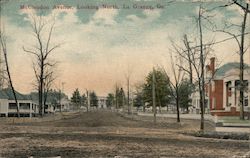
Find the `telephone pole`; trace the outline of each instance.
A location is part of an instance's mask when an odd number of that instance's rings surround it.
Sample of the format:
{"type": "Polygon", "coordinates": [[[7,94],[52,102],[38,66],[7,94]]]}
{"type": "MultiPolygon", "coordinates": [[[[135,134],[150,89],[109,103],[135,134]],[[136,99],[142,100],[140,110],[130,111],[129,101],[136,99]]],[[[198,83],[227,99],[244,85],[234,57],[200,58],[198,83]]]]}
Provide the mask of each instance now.
{"type": "Polygon", "coordinates": [[[153,107],[154,117],[154,124],[156,124],[156,105],[155,96],[156,98],[155,93],[155,71],[153,67],[152,81],[152,96],[153,100],[152,98],[153,103],[153,107]]]}
{"type": "Polygon", "coordinates": [[[130,91],[129,87],[130,81],[128,76],[127,81],[127,93],[128,101],[127,99],[128,110],[128,114],[130,114],[130,91]]]}
{"type": "Polygon", "coordinates": [[[89,110],[90,106],[88,105],[90,105],[89,92],[86,88],[86,92],[87,102],[87,113],[89,110]]]}

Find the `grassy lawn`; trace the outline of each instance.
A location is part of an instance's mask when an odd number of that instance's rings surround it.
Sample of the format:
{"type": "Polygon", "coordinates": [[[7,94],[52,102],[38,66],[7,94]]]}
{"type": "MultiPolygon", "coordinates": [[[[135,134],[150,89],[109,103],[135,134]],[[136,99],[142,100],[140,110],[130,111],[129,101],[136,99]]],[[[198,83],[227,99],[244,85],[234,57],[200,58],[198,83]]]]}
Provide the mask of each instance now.
{"type": "Polygon", "coordinates": [[[249,124],[250,126],[250,120],[240,120],[240,118],[236,116],[226,116],[222,117],[219,117],[219,120],[225,123],[232,123],[245,124],[249,124]]]}

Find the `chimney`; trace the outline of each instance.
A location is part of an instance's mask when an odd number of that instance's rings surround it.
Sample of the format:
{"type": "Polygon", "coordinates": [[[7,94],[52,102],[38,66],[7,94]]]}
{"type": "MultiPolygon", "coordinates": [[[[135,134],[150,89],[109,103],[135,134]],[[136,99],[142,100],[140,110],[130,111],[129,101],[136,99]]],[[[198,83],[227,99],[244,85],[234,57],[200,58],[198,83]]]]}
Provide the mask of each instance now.
{"type": "Polygon", "coordinates": [[[212,76],[214,76],[215,70],[215,57],[211,57],[213,58],[210,58],[210,68],[212,76]]]}

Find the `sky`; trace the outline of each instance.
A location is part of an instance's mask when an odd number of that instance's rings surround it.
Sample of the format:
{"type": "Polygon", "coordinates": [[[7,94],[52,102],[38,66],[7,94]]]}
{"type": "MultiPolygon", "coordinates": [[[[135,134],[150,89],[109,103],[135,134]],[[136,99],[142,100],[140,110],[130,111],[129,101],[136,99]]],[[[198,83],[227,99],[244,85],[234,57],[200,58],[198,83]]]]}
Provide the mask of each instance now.
{"type": "MultiPolygon", "coordinates": [[[[36,16],[41,15],[48,24],[46,30],[52,23],[54,17],[55,25],[51,41],[51,45],[62,44],[50,55],[50,60],[58,62],[55,71],[56,79],[52,88],[61,89],[70,96],[77,87],[84,94],[86,89],[93,90],[100,96],[104,96],[108,93],[114,91],[115,84],[122,86],[126,89],[126,74],[130,74],[131,87],[133,92],[136,85],[144,82],[146,76],[153,67],[162,66],[171,74],[170,69],[170,61],[169,52],[173,49],[171,41],[181,45],[184,33],[193,39],[198,37],[197,24],[195,20],[200,2],[188,0],[181,0],[170,3],[166,0],[159,0],[155,1],[147,0],[70,0],[15,0],[9,1],[7,0],[1,4],[2,8],[1,13],[1,28],[4,32],[7,38],[7,49],[11,73],[16,90],[23,93],[28,93],[35,90],[34,84],[35,80],[32,62],[36,60],[33,55],[23,51],[23,47],[30,49],[37,44],[36,40],[32,34],[31,21],[31,15],[36,16]]],[[[216,56],[218,65],[239,60],[239,55],[236,53],[238,49],[237,44],[233,39],[213,46],[212,54],[216,56]]],[[[241,10],[236,6],[230,6],[232,7],[215,9],[209,13],[212,22],[220,27],[225,20],[238,24],[242,21],[241,10]]],[[[210,24],[204,20],[204,42],[209,41],[219,41],[229,37],[226,33],[216,33],[209,30],[210,24]]],[[[206,0],[203,4],[204,7],[210,9],[225,4],[227,1],[206,0]]],[[[245,56],[245,62],[250,63],[249,50],[245,56]]],[[[45,41],[48,35],[48,30],[43,33],[42,39],[45,41]]],[[[249,36],[247,36],[246,44],[249,44],[249,36]]],[[[239,31],[234,28],[233,32],[239,31]]]]}

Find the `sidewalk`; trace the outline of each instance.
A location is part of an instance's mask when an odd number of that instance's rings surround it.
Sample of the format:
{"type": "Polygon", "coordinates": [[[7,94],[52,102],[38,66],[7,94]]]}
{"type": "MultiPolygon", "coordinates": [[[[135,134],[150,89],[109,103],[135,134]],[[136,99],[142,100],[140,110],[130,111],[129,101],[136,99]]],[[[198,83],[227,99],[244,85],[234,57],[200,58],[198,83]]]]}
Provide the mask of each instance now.
{"type": "Polygon", "coordinates": [[[216,127],[216,131],[219,132],[227,132],[242,133],[249,133],[250,135],[250,128],[235,127],[216,127]]]}
{"type": "MultiPolygon", "coordinates": [[[[250,120],[237,120],[237,117],[234,118],[236,119],[228,119],[224,117],[218,117],[207,114],[204,115],[205,120],[211,121],[215,123],[220,123],[220,127],[217,126],[216,129],[217,132],[227,132],[246,133],[250,133],[250,123],[248,125],[248,121],[250,120]]],[[[183,119],[189,119],[200,120],[200,115],[198,114],[180,114],[180,118],[183,119]]],[[[175,118],[177,117],[176,114],[157,114],[157,117],[164,117],[171,118],[175,118]]],[[[145,113],[139,112],[138,115],[143,116],[153,116],[153,114],[151,113],[145,113]]]]}
{"type": "MultiPolygon", "coordinates": [[[[196,114],[180,114],[180,118],[183,119],[191,119],[200,120],[201,116],[202,115],[196,114]]],[[[157,117],[161,117],[176,118],[177,116],[177,114],[157,114],[157,117]]],[[[204,116],[205,120],[208,120],[214,122],[218,121],[216,119],[216,118],[209,114],[205,114],[204,116]]],[[[139,112],[138,115],[143,116],[153,116],[153,114],[151,113],[145,113],[139,112]]]]}

